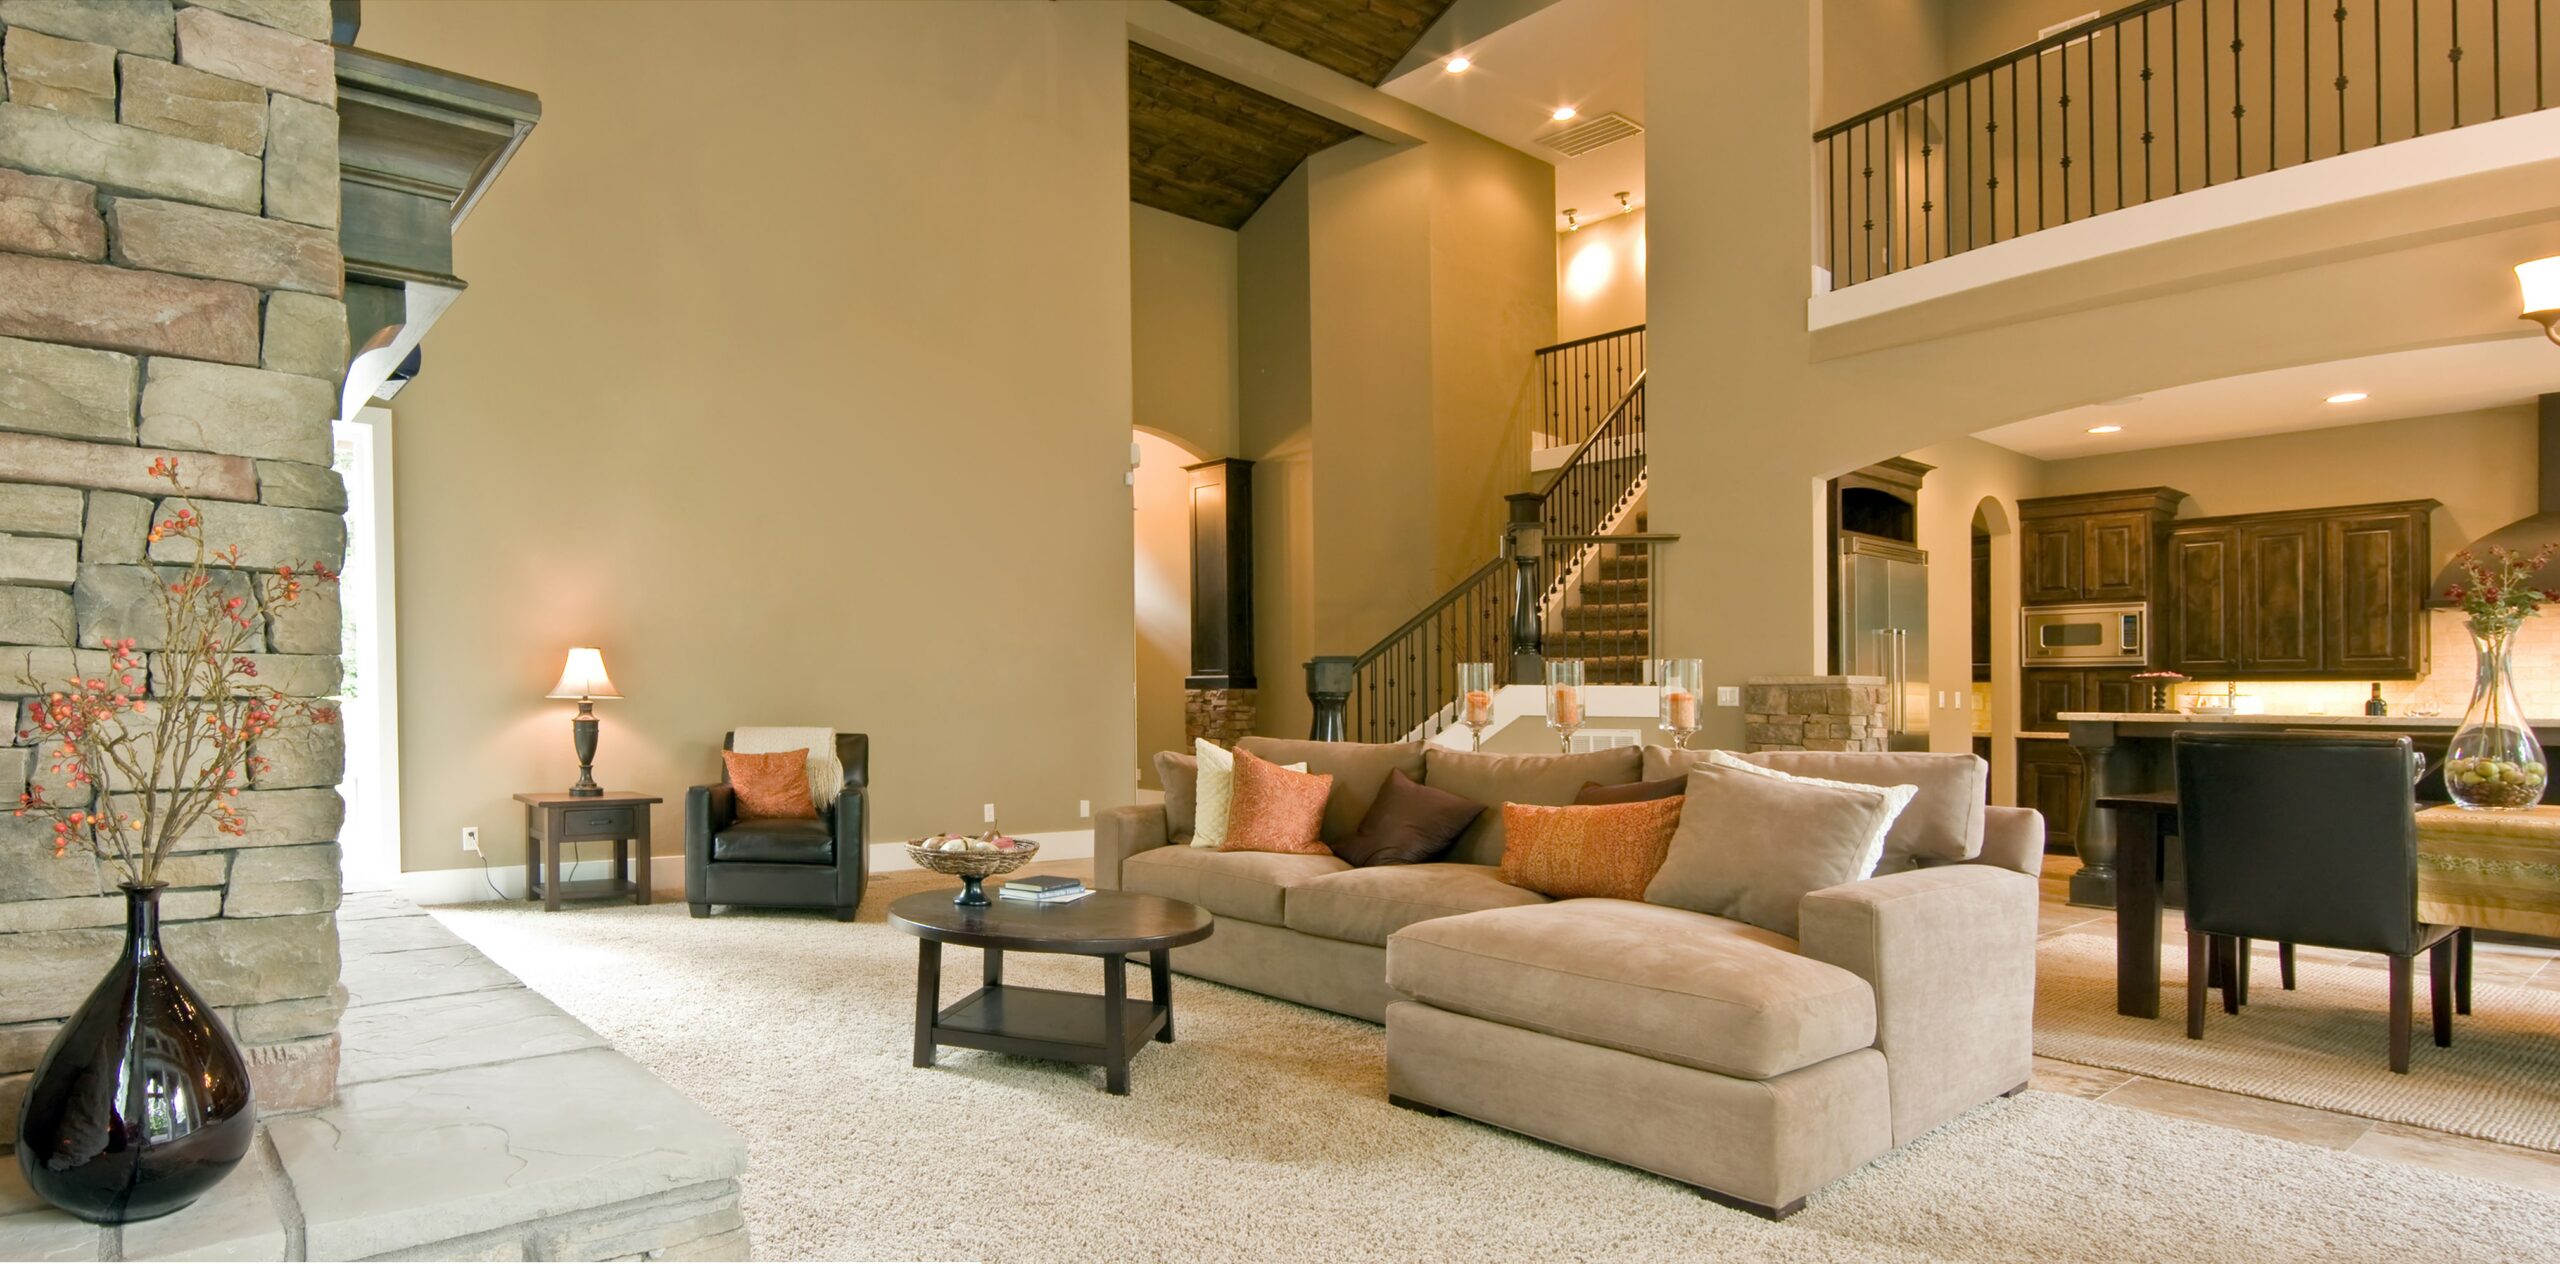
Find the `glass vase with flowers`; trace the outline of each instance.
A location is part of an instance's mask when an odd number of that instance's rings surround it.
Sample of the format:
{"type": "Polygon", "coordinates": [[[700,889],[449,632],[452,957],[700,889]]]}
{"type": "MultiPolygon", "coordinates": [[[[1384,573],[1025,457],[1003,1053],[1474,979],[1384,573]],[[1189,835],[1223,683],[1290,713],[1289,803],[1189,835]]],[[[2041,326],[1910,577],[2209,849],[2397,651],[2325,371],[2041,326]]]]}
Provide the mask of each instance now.
{"type": "Polygon", "coordinates": [[[2464,581],[2446,589],[2444,599],[2464,612],[2477,654],[2473,695],[2446,754],[2445,779],[2448,796],[2461,807],[2485,810],[2520,810],[2538,804],[2547,785],[2548,771],[2543,750],[2526,715],[2513,677],[2512,646],[2517,632],[2547,601],[2560,600],[2560,596],[2530,583],[2552,558],[2554,546],[2546,545],[2531,554],[2493,545],[2481,556],[2467,550],[2455,556],[2464,581]]]}

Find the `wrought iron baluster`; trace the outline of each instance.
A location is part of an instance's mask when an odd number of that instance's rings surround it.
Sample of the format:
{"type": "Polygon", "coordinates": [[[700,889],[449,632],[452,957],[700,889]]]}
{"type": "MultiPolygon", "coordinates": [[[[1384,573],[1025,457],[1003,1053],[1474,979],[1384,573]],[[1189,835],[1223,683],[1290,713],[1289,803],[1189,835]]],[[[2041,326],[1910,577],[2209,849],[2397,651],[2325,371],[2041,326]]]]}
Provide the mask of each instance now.
{"type": "Polygon", "coordinates": [[[2048,201],[2045,191],[2045,130],[2043,126],[2044,114],[2042,107],[2045,96],[2042,54],[2035,55],[2036,76],[2035,101],[2037,105],[2036,185],[2038,190],[2038,230],[2046,226],[2048,201]]]}
{"type": "Polygon", "coordinates": [[[2333,22],[2335,27],[2336,71],[2334,86],[2336,97],[2337,129],[2337,150],[2343,154],[2349,149],[2346,113],[2346,93],[2351,81],[2347,73],[2345,28],[2347,11],[2343,0],[2334,0],[2333,22]]]}
{"type": "MultiPolygon", "coordinates": [[[[2072,221],[2069,182],[2073,160],[2070,143],[2070,109],[2072,102],[2068,69],[2068,44],[2057,49],[2060,77],[2059,103],[2061,140],[2060,167],[2058,183],[2062,199],[2062,221],[2067,224],[2072,221]]],[[[2042,62],[2040,53],[2038,60],[2040,76],[2042,62]]],[[[2041,146],[2038,160],[2041,164],[2041,146]]]]}
{"type": "Polygon", "coordinates": [[[2450,0],[2449,7],[2450,28],[2448,58],[2450,65],[2451,126],[2457,128],[2462,125],[2461,66],[2464,51],[2461,42],[2460,14],[2461,10],[2460,0],[2450,0]]]}
{"type": "Polygon", "coordinates": [[[2179,29],[2182,6],[2172,6],[2170,10],[2170,30],[2172,155],[2173,193],[2183,193],[2183,103],[2180,68],[2182,49],[2179,29]]]}
{"type": "Polygon", "coordinates": [[[2149,26],[2149,11],[2142,15],[2143,51],[2139,75],[2142,100],[2142,129],[2139,138],[2143,148],[2143,199],[2146,204],[2153,199],[2154,169],[2152,106],[2151,88],[2155,73],[2151,63],[2151,42],[2149,26]]]}
{"type": "Polygon", "coordinates": [[[2202,96],[2199,123],[2202,140],[2203,188],[2213,185],[2212,139],[2212,106],[2211,11],[2210,0],[2199,9],[2199,65],[2202,96]]]}
{"type": "Polygon", "coordinates": [[[2241,32],[2240,0],[2231,0],[2232,37],[2229,47],[2232,55],[2233,101],[2231,112],[2233,120],[2233,176],[2234,180],[2246,177],[2244,120],[2246,111],[2243,84],[2243,51],[2246,44],[2241,32]]]}

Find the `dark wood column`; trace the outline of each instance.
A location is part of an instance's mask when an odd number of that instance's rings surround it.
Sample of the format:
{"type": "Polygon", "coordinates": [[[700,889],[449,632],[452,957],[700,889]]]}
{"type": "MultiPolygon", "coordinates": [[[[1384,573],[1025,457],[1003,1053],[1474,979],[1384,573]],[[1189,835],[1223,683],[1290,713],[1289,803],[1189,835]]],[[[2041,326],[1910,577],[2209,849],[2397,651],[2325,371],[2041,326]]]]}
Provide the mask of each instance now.
{"type": "Polygon", "coordinates": [[[1189,466],[1189,516],[1191,539],[1192,658],[1185,687],[1195,690],[1248,690],[1257,688],[1253,657],[1253,577],[1251,461],[1223,458],[1189,466]]]}

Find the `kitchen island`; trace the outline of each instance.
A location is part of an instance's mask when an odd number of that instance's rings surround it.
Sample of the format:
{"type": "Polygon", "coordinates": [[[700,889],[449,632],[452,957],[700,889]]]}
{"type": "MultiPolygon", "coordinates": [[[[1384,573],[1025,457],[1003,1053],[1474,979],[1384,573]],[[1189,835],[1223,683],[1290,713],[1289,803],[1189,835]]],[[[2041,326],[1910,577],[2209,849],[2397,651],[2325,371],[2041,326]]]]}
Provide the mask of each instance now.
{"type": "MultiPolygon", "coordinates": [[[[2113,814],[2095,806],[2100,797],[2171,790],[2175,781],[2170,759],[2170,738],[2182,731],[2351,732],[2381,736],[2407,736],[2428,762],[2428,772],[2416,787],[2420,801],[2445,801],[2441,772],[2444,752],[2461,720],[2459,714],[2431,717],[2392,716],[2146,712],[2062,712],[2056,717],[2067,724],[2069,743],[2080,755],[2086,770],[2077,835],[2077,852],[2084,866],[2071,877],[2069,897],[2072,904],[2112,908],[2115,904],[2117,842],[2113,814]]],[[[2560,741],[2560,718],[2532,720],[2537,735],[2547,748],[2560,741]]]]}

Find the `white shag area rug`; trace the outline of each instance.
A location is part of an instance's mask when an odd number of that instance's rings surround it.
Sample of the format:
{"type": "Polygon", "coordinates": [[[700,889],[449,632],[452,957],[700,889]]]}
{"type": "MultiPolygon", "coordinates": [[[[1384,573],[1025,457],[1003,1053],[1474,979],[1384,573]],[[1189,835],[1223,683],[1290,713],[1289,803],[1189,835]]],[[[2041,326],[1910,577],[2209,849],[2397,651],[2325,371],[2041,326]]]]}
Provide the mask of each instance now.
{"type": "MultiPolygon", "coordinates": [[[[1777,1225],[1715,1205],[1674,1183],[1480,1125],[1400,1110],[1385,1101],[1382,1028],[1177,975],[1178,1044],[1149,1046],[1134,1062],[1132,1096],[1106,1096],[1098,1070],[948,1049],[935,1070],[910,1066],[916,942],[882,923],[876,897],[854,925],[794,912],[729,912],[694,921],[681,902],[542,913],[520,903],[434,910],[500,964],[739,1129],[750,1148],[743,1203],[758,1258],[1046,1261],[1655,1260],[1886,1261],[2500,1261],[2550,1258],[2560,1247],[2560,1198],[2042,1092],[1990,1104],[1838,1183],[1777,1225]]],[[[1039,986],[1100,988],[1093,960],[1012,954],[1007,978],[1039,986]]],[[[945,950],[945,1003],[975,983],[973,951],[945,950]]]]}

